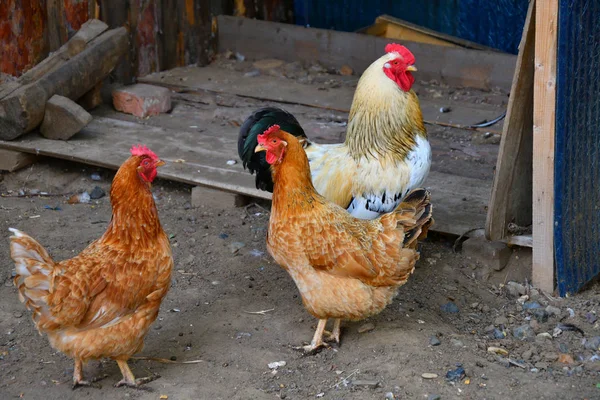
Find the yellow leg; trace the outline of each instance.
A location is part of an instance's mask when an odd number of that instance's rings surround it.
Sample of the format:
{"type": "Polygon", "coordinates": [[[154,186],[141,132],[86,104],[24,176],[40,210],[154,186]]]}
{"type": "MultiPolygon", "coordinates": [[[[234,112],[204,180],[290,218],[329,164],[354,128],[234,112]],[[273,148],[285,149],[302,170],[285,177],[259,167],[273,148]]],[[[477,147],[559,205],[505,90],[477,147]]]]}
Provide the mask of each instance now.
{"type": "Polygon", "coordinates": [[[148,383],[161,377],[157,374],[148,377],[140,378],[136,379],[134,375],[128,365],[126,360],[116,360],[121,372],[124,378],[116,384],[115,383],[115,387],[126,386],[135,388],[139,388],[140,385],[148,383]]]}
{"type": "Polygon", "coordinates": [[[333,341],[339,344],[340,343],[341,323],[341,319],[337,318],[339,319],[335,319],[333,331],[327,336],[325,340],[328,341],[333,341]]]}
{"type": "Polygon", "coordinates": [[[317,326],[316,330],[310,345],[298,347],[297,349],[302,350],[306,353],[311,353],[318,349],[322,347],[328,347],[328,344],[324,343],[322,339],[325,329],[327,319],[320,319],[317,326]]]}
{"type": "Polygon", "coordinates": [[[97,384],[96,382],[106,377],[106,375],[87,381],[83,379],[83,363],[81,359],[75,359],[74,362],[73,385],[72,388],[74,389],[81,386],[93,387],[97,388],[101,388],[101,385],[97,384]]]}

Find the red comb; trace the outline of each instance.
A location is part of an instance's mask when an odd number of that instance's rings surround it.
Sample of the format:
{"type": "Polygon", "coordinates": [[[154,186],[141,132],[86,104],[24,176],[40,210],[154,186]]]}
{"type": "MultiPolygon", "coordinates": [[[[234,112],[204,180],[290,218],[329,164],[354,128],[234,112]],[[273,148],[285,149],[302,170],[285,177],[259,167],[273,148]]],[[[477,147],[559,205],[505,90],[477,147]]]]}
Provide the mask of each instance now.
{"type": "Polygon", "coordinates": [[[260,135],[259,135],[257,139],[259,144],[264,144],[266,141],[268,136],[279,131],[280,130],[280,126],[276,124],[271,126],[260,135]]]}
{"type": "Polygon", "coordinates": [[[406,47],[396,43],[391,43],[386,45],[385,49],[386,53],[395,52],[397,52],[404,60],[407,64],[408,65],[413,65],[415,62],[415,58],[414,56],[406,47]]]}
{"type": "Polygon", "coordinates": [[[137,146],[133,145],[130,150],[131,154],[134,156],[147,156],[154,160],[158,159],[158,156],[144,145],[138,144],[137,146]]]}

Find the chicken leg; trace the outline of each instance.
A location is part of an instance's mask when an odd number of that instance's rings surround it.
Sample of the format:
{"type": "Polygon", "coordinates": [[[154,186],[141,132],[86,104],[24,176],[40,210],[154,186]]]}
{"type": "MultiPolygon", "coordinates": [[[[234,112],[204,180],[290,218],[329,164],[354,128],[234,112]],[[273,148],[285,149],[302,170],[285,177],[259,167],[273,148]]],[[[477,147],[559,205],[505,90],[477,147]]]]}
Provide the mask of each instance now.
{"type": "Polygon", "coordinates": [[[303,350],[306,354],[310,354],[314,352],[318,349],[322,347],[330,347],[327,343],[323,342],[323,336],[325,329],[327,319],[320,319],[317,326],[316,330],[310,345],[302,346],[295,348],[301,350],[303,350]]]}
{"type": "Polygon", "coordinates": [[[160,378],[160,375],[156,374],[148,377],[140,378],[136,379],[134,375],[128,365],[126,360],[116,360],[119,367],[123,376],[122,380],[115,384],[115,387],[125,386],[134,388],[138,388],[144,384],[160,378]]]}
{"type": "Polygon", "coordinates": [[[76,389],[78,387],[84,386],[97,388],[101,388],[101,386],[96,382],[107,377],[107,375],[100,376],[91,380],[87,381],[83,379],[83,363],[81,359],[74,359],[74,365],[73,382],[72,389],[76,389]]]}
{"type": "Polygon", "coordinates": [[[334,342],[338,344],[340,343],[341,324],[341,320],[342,319],[338,318],[334,320],[334,326],[332,332],[328,334],[326,338],[324,339],[327,341],[334,342]]]}

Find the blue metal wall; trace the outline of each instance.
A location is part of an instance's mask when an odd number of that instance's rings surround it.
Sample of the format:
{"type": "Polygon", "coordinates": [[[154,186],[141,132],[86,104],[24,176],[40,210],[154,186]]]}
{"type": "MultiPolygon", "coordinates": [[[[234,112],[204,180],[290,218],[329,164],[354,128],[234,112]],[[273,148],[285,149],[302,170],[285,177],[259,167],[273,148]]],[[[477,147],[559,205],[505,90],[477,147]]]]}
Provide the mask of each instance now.
{"type": "Polygon", "coordinates": [[[574,293],[600,272],[600,16],[600,2],[596,0],[560,0],[559,5],[557,63],[555,168],[555,238],[557,281],[560,294],[574,293]]]}
{"type": "Polygon", "coordinates": [[[438,31],[511,53],[517,54],[529,2],[528,0],[377,0],[295,0],[295,16],[297,25],[309,25],[316,28],[333,29],[345,31],[354,31],[374,23],[376,17],[382,14],[386,14],[438,31]]]}

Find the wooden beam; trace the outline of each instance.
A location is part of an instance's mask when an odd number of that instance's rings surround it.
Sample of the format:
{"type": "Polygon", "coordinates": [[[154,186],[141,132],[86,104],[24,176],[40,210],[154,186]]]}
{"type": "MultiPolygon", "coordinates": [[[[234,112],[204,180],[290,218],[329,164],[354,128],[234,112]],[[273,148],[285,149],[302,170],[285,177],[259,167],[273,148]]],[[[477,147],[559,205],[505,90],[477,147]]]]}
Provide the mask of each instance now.
{"type": "MultiPolygon", "coordinates": [[[[385,45],[395,40],[356,33],[310,28],[293,25],[226,16],[218,16],[218,44],[220,53],[228,50],[240,52],[248,57],[261,58],[276,58],[287,61],[319,62],[329,67],[336,68],[347,65],[360,74],[375,60],[384,54],[385,45]]],[[[416,57],[416,66],[420,69],[415,79],[424,80],[434,79],[452,85],[486,89],[497,87],[510,90],[517,56],[503,53],[437,46],[423,43],[407,42],[407,46],[416,57]]]]}
{"type": "Polygon", "coordinates": [[[520,226],[530,226],[532,219],[532,163],[533,141],[533,94],[534,72],[535,34],[535,0],[531,0],[519,48],[519,53],[512,86],[500,145],[493,186],[486,224],[486,237],[490,240],[503,240],[509,235],[508,224],[512,222],[520,226]]]}
{"type": "Polygon", "coordinates": [[[556,83],[558,0],[546,0],[538,4],[536,8],[534,108],[533,167],[533,259],[532,277],[534,285],[551,293],[554,289],[555,264],[554,259],[554,166],[556,83]]]}

